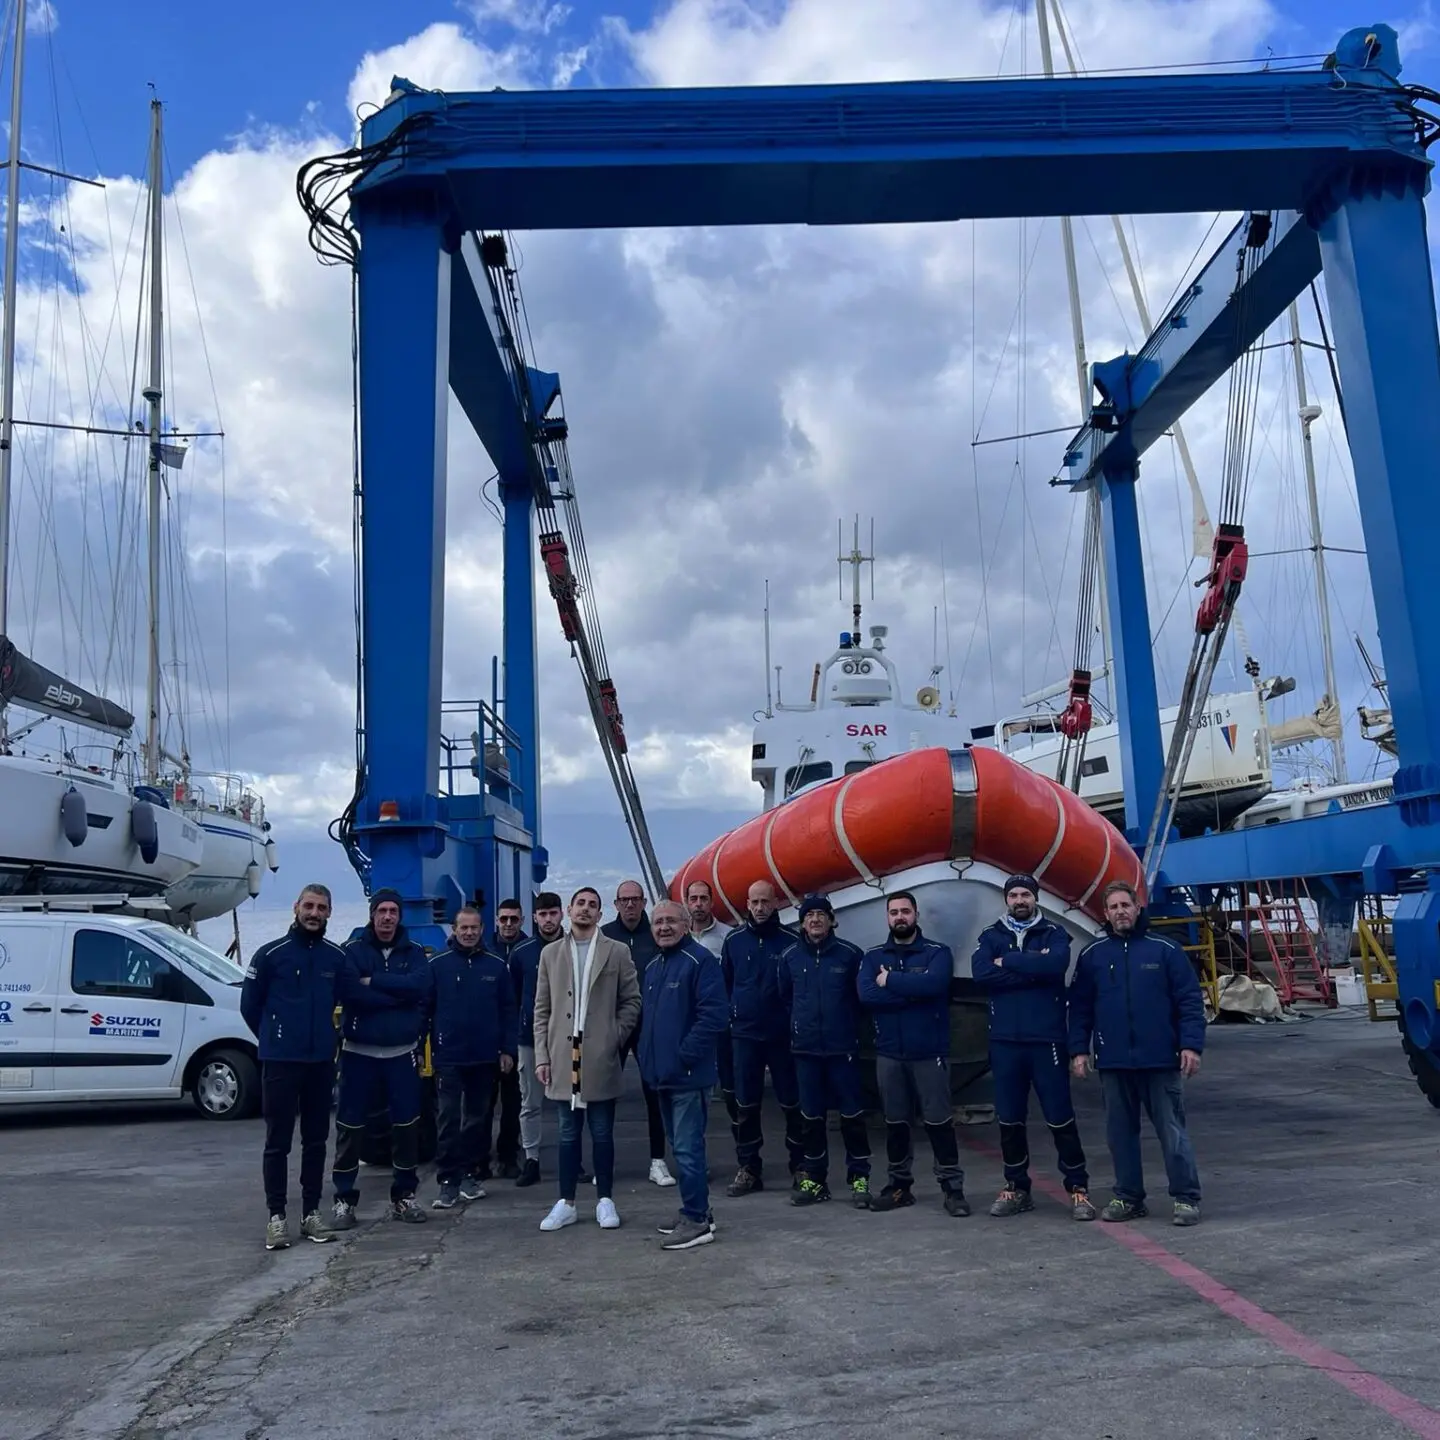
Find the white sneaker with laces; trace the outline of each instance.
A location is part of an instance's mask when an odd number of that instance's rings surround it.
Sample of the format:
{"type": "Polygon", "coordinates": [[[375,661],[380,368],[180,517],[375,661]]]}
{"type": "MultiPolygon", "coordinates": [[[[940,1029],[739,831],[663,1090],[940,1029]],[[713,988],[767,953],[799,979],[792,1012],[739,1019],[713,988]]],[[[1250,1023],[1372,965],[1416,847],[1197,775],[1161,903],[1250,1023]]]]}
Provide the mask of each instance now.
{"type": "Polygon", "coordinates": [[[576,1223],[578,1219],[578,1212],[575,1205],[562,1199],[557,1201],[540,1225],[541,1231],[555,1231],[576,1223]]]}
{"type": "Polygon", "coordinates": [[[662,1188],[675,1186],[678,1182],[670,1173],[663,1159],[653,1159],[650,1165],[648,1177],[650,1182],[662,1188]]]}
{"type": "Polygon", "coordinates": [[[603,1198],[598,1201],[596,1209],[596,1220],[600,1227],[606,1229],[615,1229],[620,1227],[621,1222],[615,1204],[611,1198],[603,1198]]]}

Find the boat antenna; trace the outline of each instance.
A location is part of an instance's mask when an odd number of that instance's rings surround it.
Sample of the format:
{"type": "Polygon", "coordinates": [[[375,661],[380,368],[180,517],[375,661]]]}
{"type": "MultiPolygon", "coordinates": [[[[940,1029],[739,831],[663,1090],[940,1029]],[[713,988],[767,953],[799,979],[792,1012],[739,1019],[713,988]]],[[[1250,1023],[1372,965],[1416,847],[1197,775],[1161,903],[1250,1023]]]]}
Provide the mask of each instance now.
{"type": "Polygon", "coordinates": [[[766,697],[766,718],[773,718],[773,699],[771,681],[771,638],[770,621],[769,582],[767,578],[764,583],[764,591],[765,597],[763,615],[766,697]]]}
{"type": "Polygon", "coordinates": [[[950,614],[948,602],[948,569],[942,540],[940,548],[940,557],[942,592],[942,606],[944,613],[945,655],[945,667],[948,678],[947,685],[951,715],[955,716],[955,693],[951,651],[950,614]]]}
{"type": "Polygon", "coordinates": [[[839,568],[840,598],[844,600],[844,570],[847,565],[851,568],[853,629],[854,643],[859,644],[862,609],[861,598],[861,571],[865,564],[871,565],[871,601],[874,599],[873,557],[874,543],[874,523],[872,518],[870,528],[870,554],[865,554],[860,547],[859,514],[854,517],[852,548],[847,555],[843,549],[843,522],[837,520],[837,564],[839,568]]]}

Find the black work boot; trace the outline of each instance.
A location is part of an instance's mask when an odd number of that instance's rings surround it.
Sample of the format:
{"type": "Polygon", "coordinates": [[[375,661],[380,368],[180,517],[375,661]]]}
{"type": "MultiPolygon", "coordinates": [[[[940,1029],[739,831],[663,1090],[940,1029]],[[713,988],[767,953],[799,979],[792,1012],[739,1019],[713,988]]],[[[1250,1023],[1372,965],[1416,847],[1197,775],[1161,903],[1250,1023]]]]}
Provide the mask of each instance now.
{"type": "Polygon", "coordinates": [[[910,1186],[891,1184],[871,1196],[869,1208],[877,1212],[886,1212],[915,1205],[915,1201],[910,1186]]]}
{"type": "Polygon", "coordinates": [[[726,1194],[734,1199],[763,1189],[763,1181],[760,1175],[743,1166],[737,1172],[735,1178],[727,1187],[726,1194]]]}
{"type": "Polygon", "coordinates": [[[971,1205],[964,1195],[963,1188],[956,1186],[945,1191],[943,1205],[944,1210],[951,1216],[958,1218],[968,1217],[971,1213],[971,1205]]]}

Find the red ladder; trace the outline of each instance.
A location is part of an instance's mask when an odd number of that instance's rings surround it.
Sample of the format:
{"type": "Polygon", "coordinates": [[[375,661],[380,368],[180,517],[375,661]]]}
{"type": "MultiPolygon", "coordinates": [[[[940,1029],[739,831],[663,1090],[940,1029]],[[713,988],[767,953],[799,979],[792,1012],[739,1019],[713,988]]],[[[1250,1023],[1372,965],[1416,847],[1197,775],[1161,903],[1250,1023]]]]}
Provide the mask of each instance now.
{"type": "Polygon", "coordinates": [[[1275,883],[1257,882],[1254,903],[1247,902],[1251,924],[1258,922],[1275,975],[1277,992],[1282,1004],[1288,1006],[1300,1001],[1334,1007],[1337,1003],[1333,983],[1328,972],[1320,963],[1312,934],[1301,906],[1301,898],[1309,898],[1303,880],[1275,883]]]}

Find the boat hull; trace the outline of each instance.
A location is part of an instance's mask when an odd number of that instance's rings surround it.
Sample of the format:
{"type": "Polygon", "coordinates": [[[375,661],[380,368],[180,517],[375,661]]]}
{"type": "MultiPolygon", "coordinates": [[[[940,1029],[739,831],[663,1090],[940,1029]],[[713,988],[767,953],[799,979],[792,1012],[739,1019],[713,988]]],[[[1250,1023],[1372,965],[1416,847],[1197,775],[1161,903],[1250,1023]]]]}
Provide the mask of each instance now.
{"type": "Polygon", "coordinates": [[[224,916],[252,898],[251,873],[258,883],[267,868],[266,842],[269,838],[261,825],[212,811],[185,811],[203,832],[203,852],[198,867],[165,892],[172,913],[191,924],[224,916]]]}
{"type": "Polygon", "coordinates": [[[158,851],[153,862],[144,861],[132,832],[132,807],[138,802],[121,783],[90,772],[20,756],[0,756],[0,895],[35,894],[84,896],[102,894],[159,895],[193,871],[201,859],[203,840],[201,829],[183,814],[152,803],[158,851]],[[65,794],[73,788],[84,798],[87,823],[82,844],[72,845],[64,833],[61,808],[65,794]]]}

